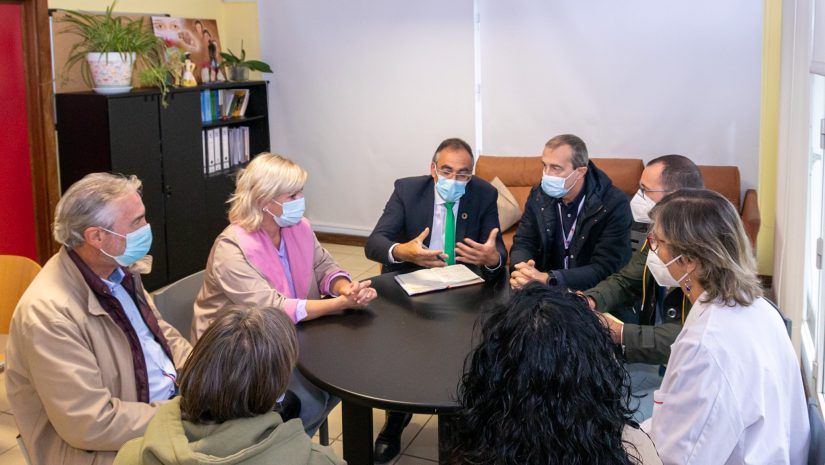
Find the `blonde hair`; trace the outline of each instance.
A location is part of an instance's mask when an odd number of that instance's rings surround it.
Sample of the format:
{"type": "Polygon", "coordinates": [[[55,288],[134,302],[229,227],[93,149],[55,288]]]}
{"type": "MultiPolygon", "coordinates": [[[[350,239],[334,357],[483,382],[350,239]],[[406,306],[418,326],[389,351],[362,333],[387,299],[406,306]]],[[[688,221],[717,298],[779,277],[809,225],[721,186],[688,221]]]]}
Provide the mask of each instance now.
{"type": "Polygon", "coordinates": [[[228,201],[230,205],[229,214],[230,223],[239,225],[250,232],[259,229],[264,217],[263,207],[280,195],[300,191],[303,187],[307,177],[306,171],[293,161],[280,155],[265,152],[258,155],[242,170],[238,173],[235,191],[228,201]]]}
{"type": "Polygon", "coordinates": [[[651,217],[673,257],[680,255],[700,264],[701,269],[699,276],[694,276],[707,294],[706,302],[720,300],[730,307],[736,304],[747,306],[763,294],[751,245],[745,231],[740,217],[734,206],[725,198],[716,192],[704,189],[682,189],[667,196],[656,205],[651,212],[651,217]]]}
{"type": "Polygon", "coordinates": [[[132,193],[141,194],[141,181],[134,175],[126,176],[121,174],[105,173],[91,173],[71,185],[63,195],[56,206],[54,221],[52,229],[54,239],[60,243],[71,249],[85,243],[84,232],[88,227],[100,227],[111,229],[117,218],[117,212],[114,208],[114,202],[132,193]]]}

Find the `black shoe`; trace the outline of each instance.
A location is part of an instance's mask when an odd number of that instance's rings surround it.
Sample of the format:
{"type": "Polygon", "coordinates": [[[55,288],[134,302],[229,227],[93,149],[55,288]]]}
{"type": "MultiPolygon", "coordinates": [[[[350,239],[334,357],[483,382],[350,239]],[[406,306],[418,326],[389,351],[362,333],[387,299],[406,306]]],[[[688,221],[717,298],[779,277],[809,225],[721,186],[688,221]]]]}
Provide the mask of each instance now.
{"type": "Polygon", "coordinates": [[[387,411],[385,423],[375,442],[374,457],[374,462],[378,464],[388,463],[400,453],[400,441],[403,430],[411,421],[412,415],[407,413],[393,412],[387,411]]]}

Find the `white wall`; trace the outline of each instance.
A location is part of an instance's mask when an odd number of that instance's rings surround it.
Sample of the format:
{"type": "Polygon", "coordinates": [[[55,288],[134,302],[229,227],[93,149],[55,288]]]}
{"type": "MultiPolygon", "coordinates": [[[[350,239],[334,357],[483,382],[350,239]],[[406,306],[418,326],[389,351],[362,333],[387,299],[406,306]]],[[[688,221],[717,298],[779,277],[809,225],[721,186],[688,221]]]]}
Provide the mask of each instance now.
{"type": "Polygon", "coordinates": [[[701,164],[739,165],[745,187],[756,187],[757,179],[762,17],[762,3],[749,0],[696,0],[688,2],[589,0],[555,0],[551,2],[536,0],[481,1],[482,58],[483,152],[490,154],[536,154],[551,136],[562,133],[574,133],[585,139],[592,156],[653,158],[668,153],[685,154],[701,164]]]}
{"type": "Polygon", "coordinates": [[[666,153],[683,153],[703,164],[739,165],[745,187],[754,187],[757,183],[762,3],[746,0],[674,2],[593,0],[586,2],[571,0],[475,0],[480,16],[480,41],[474,45],[473,20],[474,0],[374,1],[275,0],[259,4],[262,55],[276,70],[270,89],[272,149],[292,157],[308,169],[308,215],[318,230],[366,235],[377,219],[397,177],[424,174],[433,148],[444,138],[454,136],[475,142],[474,117],[480,116],[482,153],[518,155],[539,153],[543,143],[553,135],[570,131],[583,137],[594,156],[637,157],[648,159],[666,153]],[[482,116],[474,113],[474,50],[480,50],[481,102],[482,116]]]}
{"type": "Polygon", "coordinates": [[[431,155],[441,140],[454,136],[473,141],[473,48],[472,1],[419,0],[414,2],[397,0],[369,1],[279,0],[259,3],[262,56],[276,70],[270,88],[271,149],[292,158],[308,170],[310,176],[305,190],[308,216],[317,230],[365,235],[371,231],[391,193],[395,178],[429,173],[431,155]]]}

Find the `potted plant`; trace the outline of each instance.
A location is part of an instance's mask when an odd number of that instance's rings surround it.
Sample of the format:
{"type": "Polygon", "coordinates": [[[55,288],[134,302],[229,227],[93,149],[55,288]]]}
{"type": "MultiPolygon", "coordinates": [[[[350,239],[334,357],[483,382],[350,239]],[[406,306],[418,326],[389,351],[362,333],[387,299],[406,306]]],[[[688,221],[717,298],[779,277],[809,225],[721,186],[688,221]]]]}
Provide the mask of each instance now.
{"type": "Polygon", "coordinates": [[[224,61],[223,65],[229,69],[227,76],[231,81],[244,81],[248,80],[249,70],[269,73],[273,72],[270,66],[265,62],[257,60],[246,60],[246,56],[242,40],[241,47],[241,55],[237,57],[231,50],[227,49],[227,52],[221,52],[220,54],[224,61]]]}
{"type": "MultiPolygon", "coordinates": [[[[113,15],[113,10],[116,2],[113,2],[102,15],[70,10],[62,21],[69,25],[63,32],[78,36],[81,40],[70,49],[66,70],[70,70],[80,62],[83,79],[99,93],[115,93],[126,92],[131,89],[132,73],[136,62],[147,68],[163,67],[164,44],[143,21],[113,15]]],[[[158,81],[158,73],[144,73],[149,80],[141,80],[141,85],[159,86],[165,98],[165,77],[158,81]]]]}

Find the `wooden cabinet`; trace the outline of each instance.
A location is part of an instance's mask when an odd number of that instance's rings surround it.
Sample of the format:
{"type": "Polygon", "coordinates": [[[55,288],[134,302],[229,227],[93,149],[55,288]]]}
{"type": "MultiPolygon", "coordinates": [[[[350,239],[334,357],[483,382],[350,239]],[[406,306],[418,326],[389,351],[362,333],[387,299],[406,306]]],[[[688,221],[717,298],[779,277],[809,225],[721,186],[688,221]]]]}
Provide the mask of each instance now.
{"type": "Polygon", "coordinates": [[[270,150],[266,82],[254,81],[173,90],[169,95],[168,106],[162,107],[159,92],[152,90],[137,90],[126,94],[102,95],[90,92],[56,94],[58,144],[61,190],[65,191],[69,186],[90,172],[109,171],[136,175],[143,183],[143,199],[154,238],[151,253],[154,259],[152,272],[144,277],[145,286],[151,290],[203,269],[214,239],[227,224],[227,201],[234,188],[234,177],[240,166],[210,174],[204,174],[203,130],[220,126],[248,126],[250,135],[250,155],[270,150]],[[244,87],[251,91],[246,117],[206,123],[201,122],[201,90],[244,87]]]}

